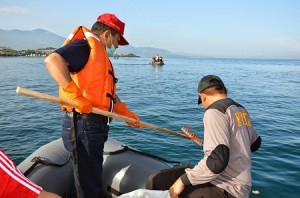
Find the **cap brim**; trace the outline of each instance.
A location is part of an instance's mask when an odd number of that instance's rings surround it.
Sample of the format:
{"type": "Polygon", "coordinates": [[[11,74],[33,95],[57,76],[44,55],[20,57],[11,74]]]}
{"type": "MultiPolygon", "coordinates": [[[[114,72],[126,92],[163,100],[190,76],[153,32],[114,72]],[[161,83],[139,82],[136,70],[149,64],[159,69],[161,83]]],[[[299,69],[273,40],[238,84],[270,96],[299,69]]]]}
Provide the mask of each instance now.
{"type": "Polygon", "coordinates": [[[202,103],[201,98],[199,95],[198,100],[198,105],[202,103]]]}
{"type": "Polygon", "coordinates": [[[129,45],[128,41],[121,35],[120,34],[120,38],[121,38],[118,44],[121,45],[129,45]]]}

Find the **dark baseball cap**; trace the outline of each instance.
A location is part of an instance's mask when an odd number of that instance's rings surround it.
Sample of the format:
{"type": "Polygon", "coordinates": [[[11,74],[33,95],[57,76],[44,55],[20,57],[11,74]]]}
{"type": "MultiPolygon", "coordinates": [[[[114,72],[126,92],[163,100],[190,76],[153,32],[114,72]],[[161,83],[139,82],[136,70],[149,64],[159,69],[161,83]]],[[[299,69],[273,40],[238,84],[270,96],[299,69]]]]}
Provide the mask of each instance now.
{"type": "MultiPolygon", "coordinates": [[[[224,83],[223,82],[218,76],[212,75],[206,75],[208,76],[204,76],[200,81],[198,85],[198,93],[200,93],[206,89],[211,87],[216,86],[225,87],[224,83]]],[[[201,104],[202,103],[200,95],[198,99],[198,104],[201,104]]]]}

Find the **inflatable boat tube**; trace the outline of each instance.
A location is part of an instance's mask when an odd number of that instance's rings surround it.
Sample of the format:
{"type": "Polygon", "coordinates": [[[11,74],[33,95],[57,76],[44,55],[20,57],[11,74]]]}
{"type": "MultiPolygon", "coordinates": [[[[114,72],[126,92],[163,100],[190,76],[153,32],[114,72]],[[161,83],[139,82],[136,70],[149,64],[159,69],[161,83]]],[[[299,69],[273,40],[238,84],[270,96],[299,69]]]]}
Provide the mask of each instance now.
{"type": "MultiPolygon", "coordinates": [[[[171,163],[165,160],[152,155],[147,154],[134,149],[114,139],[108,139],[105,144],[104,148],[103,175],[103,188],[105,197],[117,197],[122,194],[136,190],[145,188],[148,178],[151,174],[156,173],[164,169],[171,168],[171,163]]],[[[68,151],[64,148],[61,137],[39,148],[18,165],[18,166],[30,180],[41,186],[44,190],[56,193],[62,196],[66,196],[70,192],[73,185],[73,173],[72,160],[68,151]]]]}

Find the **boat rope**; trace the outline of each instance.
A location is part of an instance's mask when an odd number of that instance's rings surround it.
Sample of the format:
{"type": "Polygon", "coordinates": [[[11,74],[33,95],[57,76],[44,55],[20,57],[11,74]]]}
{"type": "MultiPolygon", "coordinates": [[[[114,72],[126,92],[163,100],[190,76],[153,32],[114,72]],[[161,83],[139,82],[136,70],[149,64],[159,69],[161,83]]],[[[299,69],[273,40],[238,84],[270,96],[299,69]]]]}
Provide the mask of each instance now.
{"type": "Polygon", "coordinates": [[[31,162],[35,162],[24,172],[25,177],[26,176],[39,164],[47,166],[59,167],[63,167],[64,166],[70,161],[71,155],[68,155],[67,159],[64,163],[60,164],[49,161],[47,158],[41,157],[34,157],[31,161],[31,162]]]}
{"type": "Polygon", "coordinates": [[[147,153],[133,149],[125,145],[122,145],[123,149],[121,149],[114,151],[108,152],[104,151],[104,155],[113,155],[122,153],[126,151],[130,151],[133,152],[149,157],[160,160],[161,161],[168,163],[175,164],[181,164],[180,162],[176,161],[167,160],[161,157],[156,156],[152,154],[147,153]]]}

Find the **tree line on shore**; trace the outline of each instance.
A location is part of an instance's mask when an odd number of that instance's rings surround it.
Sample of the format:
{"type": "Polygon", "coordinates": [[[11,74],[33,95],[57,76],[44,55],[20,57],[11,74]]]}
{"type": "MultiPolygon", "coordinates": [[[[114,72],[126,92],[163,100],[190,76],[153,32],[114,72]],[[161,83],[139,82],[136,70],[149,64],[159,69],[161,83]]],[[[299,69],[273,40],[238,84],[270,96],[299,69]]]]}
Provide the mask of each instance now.
{"type": "MultiPolygon", "coordinates": [[[[7,47],[0,47],[0,56],[5,57],[23,56],[29,56],[33,57],[40,56],[46,56],[48,55],[56,49],[52,47],[45,48],[42,48],[34,50],[32,49],[20,50],[20,51],[7,47]]],[[[113,55],[114,58],[125,57],[140,57],[132,53],[128,53],[130,54],[117,54],[113,55]]]]}
{"type": "Polygon", "coordinates": [[[13,56],[46,56],[48,55],[56,49],[51,47],[46,48],[42,48],[34,50],[34,49],[18,50],[13,49],[8,47],[0,47],[0,56],[8,57],[13,56]]]}

